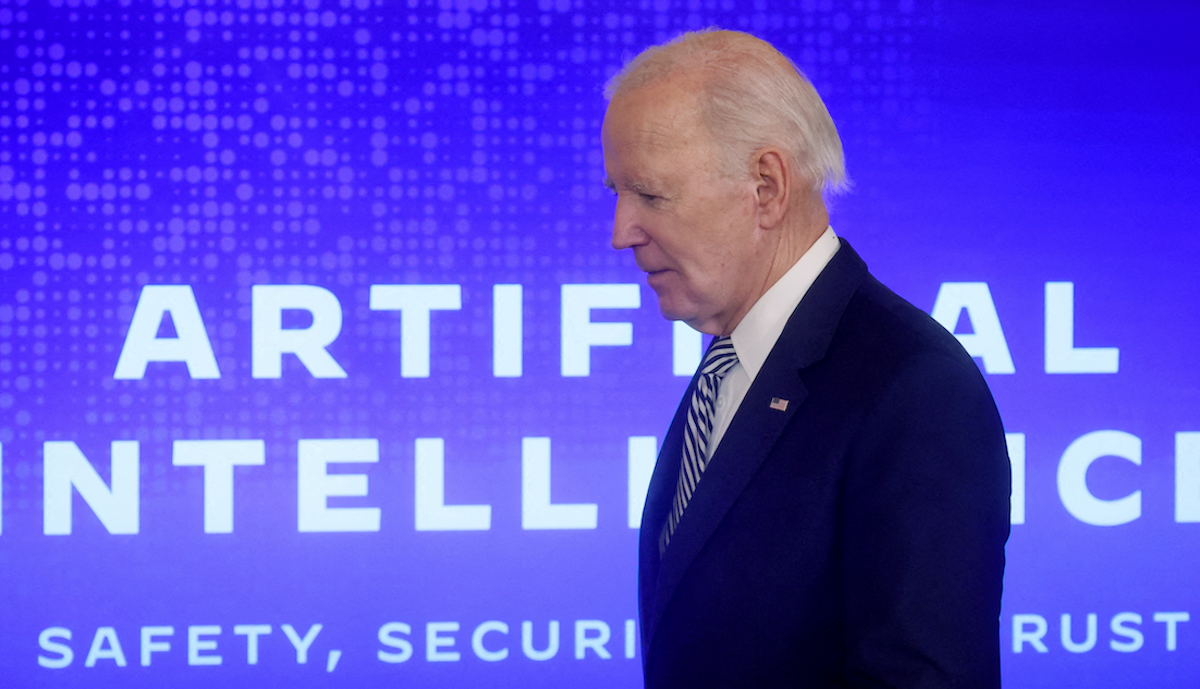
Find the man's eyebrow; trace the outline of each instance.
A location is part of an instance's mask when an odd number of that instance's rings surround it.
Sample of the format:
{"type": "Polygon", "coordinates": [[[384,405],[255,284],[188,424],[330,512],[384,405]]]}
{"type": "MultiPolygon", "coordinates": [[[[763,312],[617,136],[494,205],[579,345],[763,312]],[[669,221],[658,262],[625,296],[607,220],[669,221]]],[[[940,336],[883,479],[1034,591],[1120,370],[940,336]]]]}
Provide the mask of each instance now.
{"type": "Polygon", "coordinates": [[[603,185],[611,191],[616,191],[616,186],[612,179],[606,174],[603,179],[603,185]]]}
{"type": "Polygon", "coordinates": [[[665,198],[669,195],[666,187],[659,183],[652,182],[648,183],[637,181],[629,185],[629,188],[635,193],[645,197],[656,197],[661,199],[665,198]]]}

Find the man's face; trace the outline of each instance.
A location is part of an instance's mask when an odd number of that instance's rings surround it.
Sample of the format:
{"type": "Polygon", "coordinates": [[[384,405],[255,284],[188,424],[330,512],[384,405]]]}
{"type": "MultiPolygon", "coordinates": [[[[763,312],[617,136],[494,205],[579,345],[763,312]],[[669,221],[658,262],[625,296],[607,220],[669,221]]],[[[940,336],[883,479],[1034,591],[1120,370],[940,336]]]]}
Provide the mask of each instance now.
{"type": "Polygon", "coordinates": [[[661,313],[668,319],[685,321],[694,328],[712,334],[728,334],[762,292],[764,276],[764,246],[757,228],[755,187],[748,170],[744,179],[728,179],[719,174],[720,157],[698,112],[694,82],[685,78],[663,80],[616,95],[609,105],[601,132],[608,185],[617,195],[612,244],[617,249],[632,248],[637,266],[648,274],[647,282],[657,295],[661,313]]]}

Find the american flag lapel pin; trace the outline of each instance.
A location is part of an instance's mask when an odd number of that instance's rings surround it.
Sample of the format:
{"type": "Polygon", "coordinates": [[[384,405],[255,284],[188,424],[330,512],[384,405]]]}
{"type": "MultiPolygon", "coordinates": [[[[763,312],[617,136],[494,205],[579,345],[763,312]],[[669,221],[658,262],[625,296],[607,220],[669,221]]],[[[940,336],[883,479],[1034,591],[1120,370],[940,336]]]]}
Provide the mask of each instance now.
{"type": "Polygon", "coordinates": [[[789,403],[788,399],[777,398],[779,397],[773,397],[769,405],[771,409],[779,411],[786,411],[789,403]]]}

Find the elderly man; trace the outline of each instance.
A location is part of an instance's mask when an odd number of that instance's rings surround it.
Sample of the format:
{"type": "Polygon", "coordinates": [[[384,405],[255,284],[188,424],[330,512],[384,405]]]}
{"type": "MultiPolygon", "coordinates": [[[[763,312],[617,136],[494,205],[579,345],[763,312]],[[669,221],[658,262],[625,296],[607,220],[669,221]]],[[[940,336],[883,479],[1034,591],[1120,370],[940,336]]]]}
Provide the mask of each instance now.
{"type": "Polygon", "coordinates": [[[764,41],[742,33],[709,30],[643,52],[612,80],[602,135],[608,186],[617,194],[612,246],[630,250],[656,294],[664,316],[716,336],[682,400],[654,470],[641,525],[639,599],[645,680],[648,687],[998,687],[999,681],[998,623],[1009,510],[1009,471],[1003,428],[989,391],[973,361],[941,326],[877,282],[851,247],[830,229],[822,193],[843,184],[843,161],[838,134],[818,94],[789,60],[764,41]]]}

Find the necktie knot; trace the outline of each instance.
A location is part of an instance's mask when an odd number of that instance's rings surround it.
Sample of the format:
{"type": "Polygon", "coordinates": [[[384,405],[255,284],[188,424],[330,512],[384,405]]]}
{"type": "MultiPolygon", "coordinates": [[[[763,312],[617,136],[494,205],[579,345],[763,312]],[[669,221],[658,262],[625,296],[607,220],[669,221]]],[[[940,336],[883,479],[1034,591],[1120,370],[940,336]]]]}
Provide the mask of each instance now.
{"type": "Polygon", "coordinates": [[[702,364],[701,375],[715,375],[719,381],[738,361],[731,338],[725,335],[714,340],[708,351],[702,364]]]}

